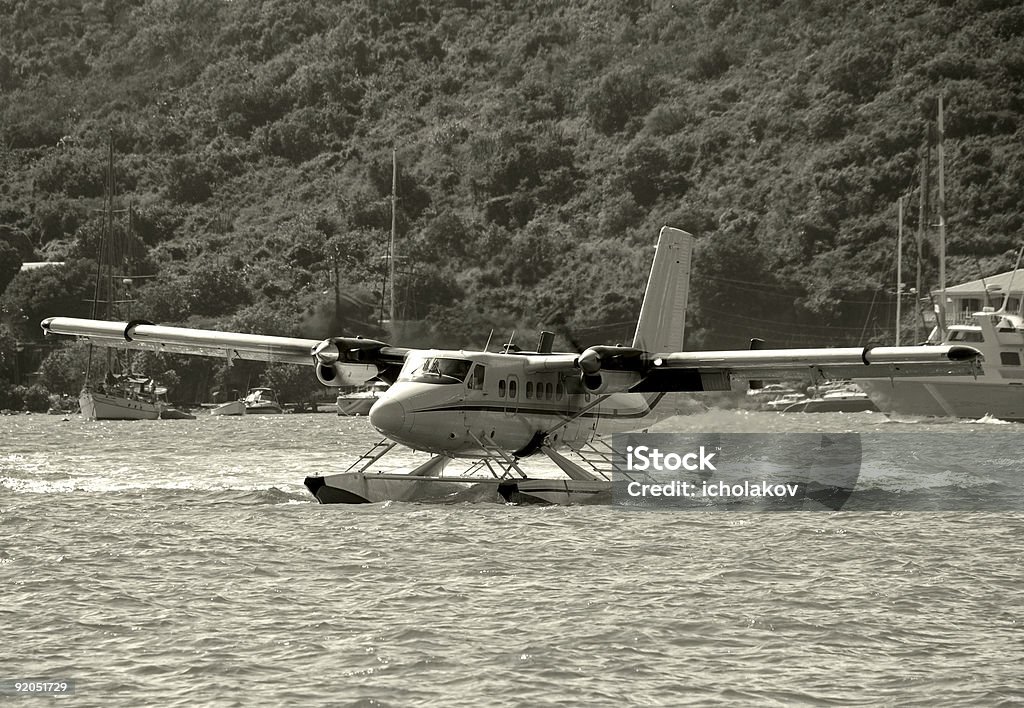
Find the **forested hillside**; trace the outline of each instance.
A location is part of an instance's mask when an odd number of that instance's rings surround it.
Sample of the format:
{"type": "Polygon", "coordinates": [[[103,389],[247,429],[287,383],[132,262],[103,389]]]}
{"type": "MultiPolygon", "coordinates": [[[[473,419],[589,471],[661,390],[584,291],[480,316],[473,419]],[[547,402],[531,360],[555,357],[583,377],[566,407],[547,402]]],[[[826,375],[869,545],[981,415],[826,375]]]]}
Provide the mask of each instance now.
{"type": "Polygon", "coordinates": [[[889,336],[892,325],[897,197],[909,198],[906,230],[916,232],[920,152],[941,93],[946,105],[946,182],[951,282],[1009,269],[1024,238],[1019,198],[1024,176],[1024,7],[1012,0],[887,1],[769,0],[574,2],[523,0],[0,0],[0,280],[6,324],[19,340],[37,338],[42,316],[87,314],[102,213],[108,135],[116,150],[117,208],[133,210],[124,255],[135,281],[132,317],[270,333],[328,335],[331,328],[370,333],[378,317],[390,222],[391,150],[399,162],[397,315],[425,323],[419,342],[482,346],[493,327],[496,337],[546,327],[578,342],[626,340],[638,309],[653,242],[664,223],[699,235],[688,335],[691,347],[742,347],[755,334],[775,345],[853,343],[889,336]],[[13,275],[3,264],[18,260],[66,260],[67,267],[13,275]],[[330,326],[336,273],[342,296],[341,321],[330,326]]]}

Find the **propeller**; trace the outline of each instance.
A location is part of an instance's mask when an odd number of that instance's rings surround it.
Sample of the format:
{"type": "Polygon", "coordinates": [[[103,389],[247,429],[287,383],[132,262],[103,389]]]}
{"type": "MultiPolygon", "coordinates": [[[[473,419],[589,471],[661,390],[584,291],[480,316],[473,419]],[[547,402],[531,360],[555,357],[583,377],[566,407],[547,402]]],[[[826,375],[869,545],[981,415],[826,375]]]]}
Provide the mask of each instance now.
{"type": "Polygon", "coordinates": [[[645,359],[647,353],[643,350],[632,347],[597,345],[589,347],[580,354],[576,361],[576,366],[580,369],[582,383],[586,389],[592,392],[598,392],[604,389],[605,382],[601,372],[605,371],[622,373],[627,372],[635,372],[642,377],[648,369],[648,364],[645,359]]]}
{"type": "Polygon", "coordinates": [[[581,353],[577,360],[577,365],[585,375],[596,375],[602,370],[625,371],[644,373],[648,368],[645,359],[646,351],[634,347],[599,345],[589,347],[581,353]]]}
{"type": "Polygon", "coordinates": [[[359,337],[331,337],[320,342],[311,348],[311,353],[318,363],[326,366],[330,366],[338,362],[355,364],[362,363],[376,363],[382,348],[387,347],[386,343],[376,340],[359,337]]]}
{"type": "Polygon", "coordinates": [[[313,347],[311,352],[313,357],[322,365],[329,366],[336,362],[340,359],[340,351],[335,342],[331,339],[326,339],[313,347]]]}

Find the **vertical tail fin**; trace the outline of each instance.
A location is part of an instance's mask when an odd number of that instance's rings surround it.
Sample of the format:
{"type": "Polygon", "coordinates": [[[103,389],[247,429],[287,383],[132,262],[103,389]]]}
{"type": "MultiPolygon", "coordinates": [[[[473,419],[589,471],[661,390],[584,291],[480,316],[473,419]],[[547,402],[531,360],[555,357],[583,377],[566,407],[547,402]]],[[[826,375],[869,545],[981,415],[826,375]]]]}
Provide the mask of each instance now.
{"type": "Polygon", "coordinates": [[[661,231],[632,346],[650,352],[665,352],[682,351],[691,261],[695,240],[692,235],[681,230],[666,226],[661,231]]]}

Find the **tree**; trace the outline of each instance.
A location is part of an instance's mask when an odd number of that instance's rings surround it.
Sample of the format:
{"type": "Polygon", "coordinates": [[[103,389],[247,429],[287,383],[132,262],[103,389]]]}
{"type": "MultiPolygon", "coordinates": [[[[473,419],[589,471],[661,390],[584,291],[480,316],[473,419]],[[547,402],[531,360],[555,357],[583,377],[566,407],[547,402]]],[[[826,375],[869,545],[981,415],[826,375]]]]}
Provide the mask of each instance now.
{"type": "Polygon", "coordinates": [[[6,383],[0,382],[0,411],[8,410],[13,411],[21,410],[24,403],[23,392],[24,394],[24,387],[6,383]]]}
{"type": "Polygon", "coordinates": [[[43,333],[39,325],[44,318],[56,315],[86,317],[90,314],[89,303],[93,295],[92,286],[95,280],[94,265],[87,261],[76,261],[63,265],[55,265],[19,272],[8,286],[0,301],[0,311],[10,319],[15,333],[21,339],[38,341],[42,339],[43,333]]]}
{"type": "Polygon", "coordinates": [[[82,388],[85,377],[85,371],[87,367],[88,345],[76,342],[70,346],[64,346],[51,352],[42,362],[39,369],[39,383],[52,393],[63,395],[76,395],[82,388]]]}
{"type": "Polygon", "coordinates": [[[17,344],[13,334],[8,327],[0,323],[0,386],[14,384],[13,378],[17,367],[17,352],[16,348],[17,344]]]}
{"type": "Polygon", "coordinates": [[[205,202],[212,194],[217,178],[212,168],[200,159],[193,155],[184,155],[173,158],[168,165],[166,175],[168,196],[173,202],[195,204],[205,202]]]}
{"type": "Polygon", "coordinates": [[[657,92],[650,79],[645,73],[635,70],[619,70],[605,75],[599,80],[597,86],[586,96],[586,108],[591,120],[599,132],[609,135],[624,130],[631,119],[641,120],[656,102],[657,92]]]}
{"type": "Polygon", "coordinates": [[[17,387],[22,390],[19,393],[22,400],[22,406],[24,410],[36,413],[45,413],[49,410],[50,404],[50,397],[49,393],[44,387],[39,384],[34,384],[28,387],[17,387]]]}
{"type": "Polygon", "coordinates": [[[22,261],[20,255],[16,249],[4,241],[0,241],[0,294],[4,291],[20,270],[22,265],[22,261]]]}
{"type": "Polygon", "coordinates": [[[282,364],[268,366],[262,376],[262,382],[266,386],[274,389],[282,403],[286,402],[304,404],[316,396],[318,383],[310,367],[297,365],[282,364]]]}

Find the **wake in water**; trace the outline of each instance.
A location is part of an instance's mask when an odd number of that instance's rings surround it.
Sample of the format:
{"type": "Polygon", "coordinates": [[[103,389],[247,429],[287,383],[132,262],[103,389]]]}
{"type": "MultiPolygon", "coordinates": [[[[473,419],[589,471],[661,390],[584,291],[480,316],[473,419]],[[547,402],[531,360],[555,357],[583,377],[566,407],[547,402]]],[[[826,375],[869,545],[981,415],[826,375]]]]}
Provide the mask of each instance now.
{"type": "Polygon", "coordinates": [[[992,425],[1013,425],[1013,423],[1009,421],[1002,420],[994,416],[987,414],[974,422],[981,424],[992,425]]]}
{"type": "MultiPolygon", "coordinates": [[[[313,502],[303,483],[306,476],[339,473],[380,438],[365,421],[322,416],[284,416],[277,420],[196,420],[180,425],[140,422],[89,423],[78,419],[69,423],[38,416],[7,421],[13,428],[2,433],[7,450],[0,450],[0,495],[80,495],[148,497],[181,503],[250,505],[313,502]]],[[[784,438],[786,433],[856,433],[863,440],[864,456],[852,493],[843,510],[939,509],[1024,510],[1019,480],[1021,465],[1015,425],[987,416],[977,421],[894,420],[877,413],[833,414],[782,414],[756,411],[711,409],[705,412],[666,419],[652,428],[652,432],[705,433],[712,430],[727,433],[769,432],[784,438]]],[[[395,459],[408,470],[414,468],[422,459],[411,453],[395,459]]],[[[528,462],[543,476],[561,476],[551,465],[549,470],[532,458],[528,462]]],[[[450,501],[480,502],[478,495],[465,494],[450,501]]],[[[741,500],[734,507],[752,507],[741,500]]]]}

